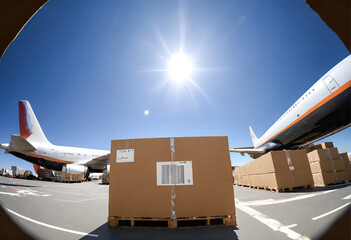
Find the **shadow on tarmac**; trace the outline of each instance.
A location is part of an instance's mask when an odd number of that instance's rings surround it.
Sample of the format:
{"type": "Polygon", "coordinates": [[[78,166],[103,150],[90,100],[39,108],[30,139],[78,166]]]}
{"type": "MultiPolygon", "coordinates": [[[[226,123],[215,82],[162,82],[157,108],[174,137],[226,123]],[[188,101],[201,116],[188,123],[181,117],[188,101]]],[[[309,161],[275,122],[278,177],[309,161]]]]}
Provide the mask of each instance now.
{"type": "Polygon", "coordinates": [[[4,183],[0,183],[0,186],[7,186],[22,187],[42,187],[40,186],[36,186],[28,185],[16,184],[4,183]]]}
{"type": "MultiPolygon", "coordinates": [[[[184,228],[173,229],[163,228],[127,227],[109,227],[107,222],[89,234],[96,234],[101,239],[131,239],[135,240],[144,239],[162,240],[165,239],[169,240],[178,239],[186,240],[187,239],[211,240],[218,239],[224,240],[228,239],[233,240],[239,239],[234,231],[239,229],[237,227],[219,226],[200,227],[184,228]]],[[[80,239],[85,240],[96,239],[96,237],[86,236],[80,239]]]]}

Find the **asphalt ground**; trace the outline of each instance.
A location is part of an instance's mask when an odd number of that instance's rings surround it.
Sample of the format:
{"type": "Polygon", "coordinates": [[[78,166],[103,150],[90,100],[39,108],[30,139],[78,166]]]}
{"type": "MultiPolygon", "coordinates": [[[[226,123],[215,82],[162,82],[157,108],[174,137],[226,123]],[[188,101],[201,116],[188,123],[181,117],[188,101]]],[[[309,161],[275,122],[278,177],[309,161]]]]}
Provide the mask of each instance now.
{"type": "Polygon", "coordinates": [[[350,211],[351,193],[351,183],[330,186],[321,188],[305,189],[298,191],[279,193],[234,186],[236,209],[237,227],[216,226],[171,229],[153,228],[111,228],[107,226],[108,208],[108,185],[102,185],[100,181],[77,183],[62,183],[26,180],[0,177],[0,204],[4,210],[13,221],[34,239],[319,239],[346,211],[350,211]]]}

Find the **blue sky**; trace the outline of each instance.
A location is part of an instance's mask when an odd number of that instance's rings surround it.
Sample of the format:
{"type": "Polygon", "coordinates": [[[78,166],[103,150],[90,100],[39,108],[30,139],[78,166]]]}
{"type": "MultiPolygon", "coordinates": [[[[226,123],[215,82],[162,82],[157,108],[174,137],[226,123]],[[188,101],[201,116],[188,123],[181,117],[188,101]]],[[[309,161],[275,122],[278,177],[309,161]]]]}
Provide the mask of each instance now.
{"type": "MultiPolygon", "coordinates": [[[[105,149],[110,149],[110,139],[142,138],[180,136],[228,136],[230,147],[239,147],[252,145],[249,129],[251,124],[258,138],[315,82],[337,63],[350,54],[337,36],[303,0],[245,1],[93,1],[50,0],[28,23],[0,60],[0,99],[1,103],[0,142],[9,142],[11,134],[19,134],[18,113],[18,100],[26,99],[30,102],[46,136],[51,142],[58,145],[105,149]],[[192,58],[195,69],[192,74],[193,83],[179,84],[170,80],[165,69],[170,58],[179,52],[181,47],[184,53],[192,58]],[[143,115],[146,108],[151,113],[147,116],[143,115]]],[[[351,128],[325,139],[334,142],[341,152],[351,152],[351,128]]],[[[11,155],[0,152],[0,167],[9,168],[14,164],[32,170],[32,165],[11,155]]],[[[232,165],[242,165],[252,159],[231,153],[232,165]]]]}

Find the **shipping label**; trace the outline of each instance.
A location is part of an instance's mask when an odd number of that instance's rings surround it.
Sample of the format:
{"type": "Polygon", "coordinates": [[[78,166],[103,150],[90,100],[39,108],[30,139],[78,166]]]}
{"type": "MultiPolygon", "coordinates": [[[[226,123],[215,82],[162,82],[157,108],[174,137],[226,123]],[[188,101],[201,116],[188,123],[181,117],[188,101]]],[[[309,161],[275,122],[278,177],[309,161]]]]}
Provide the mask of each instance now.
{"type": "Polygon", "coordinates": [[[121,163],[134,162],[134,149],[119,149],[121,150],[117,150],[117,156],[116,161],[117,163],[121,163]]]}
{"type": "Polygon", "coordinates": [[[193,180],[192,161],[176,161],[172,162],[157,162],[156,164],[157,178],[157,185],[160,186],[183,185],[193,185],[193,180]]]}

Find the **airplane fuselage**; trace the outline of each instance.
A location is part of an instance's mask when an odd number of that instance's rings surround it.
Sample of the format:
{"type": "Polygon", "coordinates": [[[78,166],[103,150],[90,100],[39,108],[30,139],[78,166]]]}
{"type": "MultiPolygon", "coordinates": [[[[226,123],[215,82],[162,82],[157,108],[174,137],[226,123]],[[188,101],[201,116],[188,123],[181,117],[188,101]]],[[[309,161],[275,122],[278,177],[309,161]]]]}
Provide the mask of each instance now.
{"type": "Polygon", "coordinates": [[[270,150],[277,149],[291,149],[319,139],[341,130],[349,126],[351,122],[351,55],[342,61],[329,71],[299,98],[268,130],[256,143],[254,147],[270,150]]]}
{"type": "MultiPolygon", "coordinates": [[[[83,148],[72,147],[52,145],[42,144],[33,144],[37,149],[37,150],[29,152],[9,151],[9,153],[15,156],[37,165],[48,168],[54,170],[61,171],[63,166],[67,164],[72,164],[86,160],[92,159],[109,153],[109,151],[83,148]]],[[[91,169],[94,171],[101,171],[104,169],[91,169]]]]}

